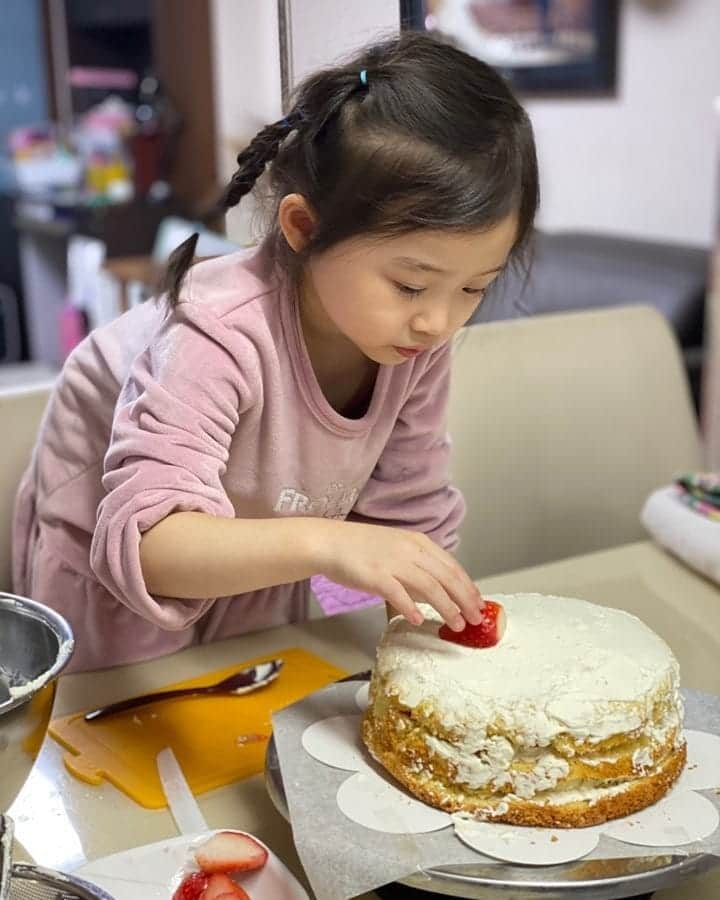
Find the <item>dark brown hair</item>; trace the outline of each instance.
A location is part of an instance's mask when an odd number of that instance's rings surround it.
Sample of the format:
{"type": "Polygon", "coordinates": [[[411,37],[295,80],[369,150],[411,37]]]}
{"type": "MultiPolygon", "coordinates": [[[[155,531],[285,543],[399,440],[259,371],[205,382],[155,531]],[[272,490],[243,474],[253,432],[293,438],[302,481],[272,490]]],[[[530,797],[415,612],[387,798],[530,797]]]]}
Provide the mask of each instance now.
{"type": "MultiPolygon", "coordinates": [[[[224,193],[220,207],[227,211],[248,194],[268,166],[273,218],[265,242],[275,261],[294,275],[309,256],[360,234],[396,235],[422,228],[471,231],[489,229],[515,210],[519,223],[512,256],[518,260],[528,243],[539,200],[537,161],[530,120],[502,78],[488,65],[444,41],[423,33],[408,32],[362,51],[347,63],[321,71],[307,78],[296,90],[289,116],[263,128],[237,158],[238,167],[224,193]],[[277,224],[277,206],[289,192],[303,195],[316,215],[316,227],[306,247],[298,255],[289,248],[277,224]]],[[[182,281],[193,259],[197,238],[195,234],[172,253],[163,287],[171,304],[177,301],[182,281]]]]}

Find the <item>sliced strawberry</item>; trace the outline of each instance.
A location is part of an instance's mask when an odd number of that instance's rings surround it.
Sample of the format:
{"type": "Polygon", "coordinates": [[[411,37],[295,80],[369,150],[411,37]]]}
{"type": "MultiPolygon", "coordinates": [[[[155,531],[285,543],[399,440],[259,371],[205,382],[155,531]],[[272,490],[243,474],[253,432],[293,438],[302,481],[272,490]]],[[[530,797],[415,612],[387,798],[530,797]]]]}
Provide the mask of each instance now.
{"type": "Polygon", "coordinates": [[[487,648],[496,645],[504,634],[506,622],[506,615],[502,605],[494,601],[485,599],[485,607],[481,610],[483,620],[477,625],[466,623],[464,630],[456,633],[446,625],[441,626],[438,633],[442,639],[465,646],[477,648],[487,648]]]}
{"type": "Polygon", "coordinates": [[[226,875],[222,873],[216,873],[209,876],[207,886],[201,895],[200,900],[238,900],[250,900],[249,896],[237,883],[233,881],[226,875]]]}
{"type": "Polygon", "coordinates": [[[266,849],[249,835],[243,833],[228,831],[222,831],[216,833],[195,850],[195,860],[204,873],[226,873],[247,871],[260,868],[266,864],[268,854],[266,849]]]}
{"type": "Polygon", "coordinates": [[[209,880],[209,876],[204,872],[194,872],[185,876],[173,895],[172,900],[199,900],[208,884],[209,880]]]}

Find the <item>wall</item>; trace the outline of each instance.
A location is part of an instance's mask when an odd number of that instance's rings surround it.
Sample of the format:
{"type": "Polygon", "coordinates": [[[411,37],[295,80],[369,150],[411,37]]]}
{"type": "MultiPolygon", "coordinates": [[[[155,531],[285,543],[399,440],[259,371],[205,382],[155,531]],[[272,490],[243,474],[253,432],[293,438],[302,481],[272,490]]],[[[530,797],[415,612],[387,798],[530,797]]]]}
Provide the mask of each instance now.
{"type": "MultiPolygon", "coordinates": [[[[212,0],[211,12],[216,94],[215,100],[217,129],[218,169],[224,184],[230,178],[235,168],[235,157],[242,148],[263,125],[278,118],[281,113],[281,92],[279,62],[277,8],[274,0],[212,0]]],[[[251,201],[247,200],[227,216],[227,233],[231,239],[244,244],[253,239],[255,210],[251,201]]]]}
{"type": "MultiPolygon", "coordinates": [[[[282,115],[277,8],[275,0],[212,0],[216,88],[216,116],[218,124],[220,156],[218,167],[224,179],[229,179],[235,167],[235,156],[261,127],[282,115]]],[[[295,84],[308,73],[360,47],[377,36],[398,31],[400,5],[393,0],[366,0],[352,9],[352,16],[341,14],[337,0],[291,0],[292,36],[292,70],[295,84]]],[[[259,224],[252,201],[247,200],[227,216],[227,233],[232,240],[245,244],[258,234],[259,224]]]]}
{"type": "Polygon", "coordinates": [[[43,30],[40,0],[4,0],[0,4],[2,15],[0,27],[0,361],[5,362],[21,359],[27,352],[22,332],[22,317],[21,308],[22,282],[17,231],[14,226],[14,202],[12,196],[15,179],[6,142],[9,130],[21,125],[45,123],[47,119],[47,101],[43,30]]]}
{"type": "Polygon", "coordinates": [[[715,103],[715,132],[718,150],[716,161],[717,178],[715,192],[716,214],[713,250],[711,257],[711,275],[706,304],[706,336],[705,341],[707,360],[703,372],[702,403],[702,417],[705,448],[705,464],[708,469],[720,473],[720,97],[715,103]]]}
{"type": "Polygon", "coordinates": [[[622,0],[617,97],[600,100],[539,100],[527,103],[535,127],[542,172],[543,197],[540,224],[552,230],[574,228],[710,246],[713,234],[717,146],[714,126],[713,99],[720,94],[720,3],[716,0],[622,0]]]}
{"type": "MultiPolygon", "coordinates": [[[[713,127],[712,99],[720,93],[720,0],[622,0],[619,45],[618,94],[613,98],[574,100],[535,100],[526,102],[536,130],[542,172],[543,201],[539,223],[550,230],[573,228],[710,246],[713,231],[716,142],[713,127]]],[[[278,117],[281,111],[276,6],[271,0],[214,0],[217,82],[217,112],[223,156],[221,170],[228,178],[233,168],[229,146],[238,147],[264,123],[278,117]]],[[[292,0],[295,79],[398,24],[398,0],[364,0],[342,14],[335,0],[292,0]]],[[[229,216],[229,234],[242,241],[250,235],[249,214],[229,216]]]]}
{"type": "Polygon", "coordinates": [[[336,0],[292,0],[293,74],[296,83],[313,71],[334,61],[377,39],[395,34],[399,26],[399,0],[363,0],[345,8],[343,16],[340,12],[341,6],[336,0]],[[352,15],[347,14],[351,7],[352,15]]]}
{"type": "MultiPolygon", "coordinates": [[[[2,0],[2,26],[0,30],[0,157],[4,157],[7,133],[14,127],[31,123],[45,123],[47,116],[46,78],[40,4],[35,0],[2,0]]],[[[12,182],[11,174],[4,159],[0,159],[0,188],[12,182]]]]}

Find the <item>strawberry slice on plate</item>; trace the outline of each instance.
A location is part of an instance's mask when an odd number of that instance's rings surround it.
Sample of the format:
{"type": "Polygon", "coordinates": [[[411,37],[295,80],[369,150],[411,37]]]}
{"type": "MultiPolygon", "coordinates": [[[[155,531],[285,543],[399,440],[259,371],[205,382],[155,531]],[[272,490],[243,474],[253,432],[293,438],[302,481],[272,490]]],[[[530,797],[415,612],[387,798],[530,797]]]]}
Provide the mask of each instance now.
{"type": "Polygon", "coordinates": [[[200,900],[233,900],[250,900],[249,895],[235,882],[226,875],[222,873],[216,873],[209,876],[207,886],[201,895],[200,900]]]}
{"type": "Polygon", "coordinates": [[[213,835],[195,850],[195,860],[202,871],[208,874],[243,872],[262,868],[266,863],[268,856],[267,850],[251,836],[241,832],[227,831],[220,831],[213,835]]]}
{"type": "MultiPolygon", "coordinates": [[[[224,892],[220,894],[213,895],[213,900],[238,900],[238,898],[243,898],[243,900],[250,900],[249,895],[244,891],[240,887],[239,892],[235,891],[232,893],[228,892],[224,892]]],[[[238,887],[236,884],[236,888],[238,887]]]]}
{"type": "Polygon", "coordinates": [[[438,632],[439,637],[447,641],[473,648],[486,648],[494,646],[499,642],[505,632],[506,618],[505,611],[502,605],[492,600],[486,599],[484,607],[481,611],[482,617],[481,622],[477,624],[466,623],[465,628],[459,632],[455,632],[446,625],[442,625],[438,632]]]}
{"type": "Polygon", "coordinates": [[[194,872],[185,876],[178,887],[173,894],[172,900],[200,900],[206,887],[208,886],[209,876],[204,872],[194,872]]]}

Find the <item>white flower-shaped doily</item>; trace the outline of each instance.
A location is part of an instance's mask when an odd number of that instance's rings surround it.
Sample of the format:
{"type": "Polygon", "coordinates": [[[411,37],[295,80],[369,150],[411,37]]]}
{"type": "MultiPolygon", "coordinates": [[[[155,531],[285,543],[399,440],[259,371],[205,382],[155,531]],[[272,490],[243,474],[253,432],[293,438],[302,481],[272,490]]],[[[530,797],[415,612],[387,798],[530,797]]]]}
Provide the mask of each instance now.
{"type": "MultiPolygon", "coordinates": [[[[533,828],[478,821],[461,814],[448,814],[417,800],[394,782],[371,758],[360,739],[360,714],[336,716],[315,722],[302,735],[302,746],[313,758],[331,767],[355,773],[339,787],[336,798],[339,808],[347,818],[367,828],[388,833],[422,834],[453,826],[455,834],[462,842],[481,853],[508,862],[535,865],[557,864],[581,858],[595,849],[602,834],[630,844],[658,847],[675,847],[705,839],[717,829],[720,819],[716,806],[709,800],[693,791],[717,788],[720,784],[720,736],[687,729],[688,760],[683,773],[671,791],[654,805],[637,813],[596,826],[573,829],[533,828]]],[[[367,706],[367,685],[362,686],[355,697],[361,710],[367,706]]]]}

